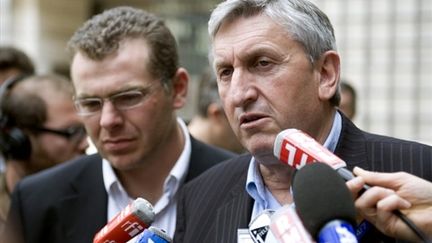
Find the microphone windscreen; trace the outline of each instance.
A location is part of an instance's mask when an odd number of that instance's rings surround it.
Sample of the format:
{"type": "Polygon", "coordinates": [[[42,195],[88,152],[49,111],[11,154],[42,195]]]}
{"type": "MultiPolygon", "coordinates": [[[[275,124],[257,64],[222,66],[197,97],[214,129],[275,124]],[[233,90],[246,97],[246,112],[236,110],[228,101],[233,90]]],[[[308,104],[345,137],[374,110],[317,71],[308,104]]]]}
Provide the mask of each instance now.
{"type": "Polygon", "coordinates": [[[299,170],[294,174],[292,183],[293,197],[297,212],[307,230],[315,239],[325,224],[333,220],[344,220],[356,227],[356,213],[353,199],[351,194],[343,179],[338,174],[335,170],[325,163],[313,163],[305,166],[299,170]]]}

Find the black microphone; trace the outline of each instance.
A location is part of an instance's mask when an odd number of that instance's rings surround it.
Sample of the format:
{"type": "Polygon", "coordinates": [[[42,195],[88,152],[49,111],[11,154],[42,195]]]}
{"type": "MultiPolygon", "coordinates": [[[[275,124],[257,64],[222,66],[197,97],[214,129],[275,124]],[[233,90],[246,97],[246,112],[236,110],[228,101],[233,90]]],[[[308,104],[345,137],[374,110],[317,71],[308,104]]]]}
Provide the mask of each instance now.
{"type": "Polygon", "coordinates": [[[354,243],[358,242],[355,235],[356,219],[356,212],[352,196],[344,181],[338,174],[338,173],[329,166],[323,163],[314,163],[306,165],[295,173],[292,182],[293,197],[298,214],[306,228],[317,242],[354,243]]]}

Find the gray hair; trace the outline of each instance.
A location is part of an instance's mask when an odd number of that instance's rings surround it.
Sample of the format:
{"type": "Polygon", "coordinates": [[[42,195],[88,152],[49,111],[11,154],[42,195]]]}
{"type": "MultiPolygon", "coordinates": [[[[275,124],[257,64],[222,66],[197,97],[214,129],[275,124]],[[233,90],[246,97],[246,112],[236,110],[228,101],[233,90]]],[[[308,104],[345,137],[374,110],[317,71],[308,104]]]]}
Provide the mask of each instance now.
{"type": "MultiPolygon", "coordinates": [[[[327,15],[323,12],[315,5],[307,0],[228,0],[219,4],[212,12],[208,25],[208,30],[212,44],[219,29],[223,23],[235,20],[241,17],[250,17],[262,14],[266,15],[276,23],[280,24],[293,39],[302,45],[312,65],[327,51],[337,49],[333,27],[327,15]]],[[[340,95],[337,91],[331,102],[336,105],[339,104],[340,95]]],[[[212,59],[212,50],[210,50],[209,56],[210,62],[212,59]]]]}

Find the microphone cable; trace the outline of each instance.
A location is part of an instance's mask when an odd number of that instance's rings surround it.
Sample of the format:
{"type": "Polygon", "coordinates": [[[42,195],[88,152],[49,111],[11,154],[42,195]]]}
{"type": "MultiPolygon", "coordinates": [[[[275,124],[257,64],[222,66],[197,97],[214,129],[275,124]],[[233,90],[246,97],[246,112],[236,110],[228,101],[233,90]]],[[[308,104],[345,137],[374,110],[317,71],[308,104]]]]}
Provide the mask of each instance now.
{"type": "Polygon", "coordinates": [[[432,243],[432,240],[428,238],[426,234],[419,228],[415,225],[413,221],[412,221],[405,215],[399,210],[394,210],[393,213],[401,219],[416,235],[420,238],[422,242],[427,243],[432,243]]]}

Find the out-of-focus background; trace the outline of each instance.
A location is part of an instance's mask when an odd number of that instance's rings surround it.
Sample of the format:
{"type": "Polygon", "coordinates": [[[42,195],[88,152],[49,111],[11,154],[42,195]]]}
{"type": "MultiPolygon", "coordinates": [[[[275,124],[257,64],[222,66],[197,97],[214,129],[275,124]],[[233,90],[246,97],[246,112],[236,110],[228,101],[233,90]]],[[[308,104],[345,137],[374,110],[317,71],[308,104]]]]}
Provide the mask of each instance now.
{"type": "MultiPolygon", "coordinates": [[[[339,51],[342,57],[342,77],[354,86],[357,92],[357,112],[354,122],[362,129],[373,132],[432,144],[432,0],[313,0],[328,15],[334,25],[339,51]]],[[[213,0],[0,0],[0,45],[12,45],[25,51],[34,61],[38,72],[56,72],[68,75],[70,58],[65,49],[66,43],[74,31],[86,20],[93,15],[111,7],[123,5],[135,6],[157,14],[165,19],[167,24],[176,36],[178,42],[182,66],[188,68],[192,78],[188,106],[178,114],[187,120],[193,116],[197,94],[197,78],[207,65],[208,40],[207,35],[207,22],[210,11],[219,1],[213,0]]]]}

